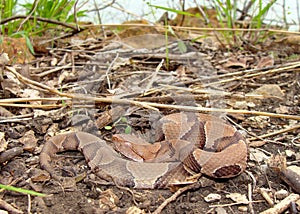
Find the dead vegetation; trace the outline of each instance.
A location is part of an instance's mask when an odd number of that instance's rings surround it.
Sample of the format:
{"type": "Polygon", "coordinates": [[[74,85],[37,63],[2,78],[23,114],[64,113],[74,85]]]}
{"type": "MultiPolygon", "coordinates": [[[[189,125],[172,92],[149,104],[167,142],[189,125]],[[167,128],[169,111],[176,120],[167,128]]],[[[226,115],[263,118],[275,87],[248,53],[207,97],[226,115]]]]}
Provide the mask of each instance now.
{"type": "Polygon", "coordinates": [[[2,54],[1,62],[2,72],[1,77],[0,106],[1,123],[0,134],[1,149],[0,160],[1,166],[0,183],[24,188],[46,193],[47,197],[28,196],[7,190],[1,193],[1,207],[13,213],[31,212],[36,213],[151,213],[260,213],[282,213],[289,208],[291,214],[299,212],[299,131],[300,123],[299,71],[300,70],[298,36],[286,36],[276,40],[271,37],[256,45],[247,43],[238,47],[228,46],[212,33],[197,42],[191,39],[202,35],[203,29],[194,27],[178,30],[179,38],[169,36],[167,46],[164,34],[165,30],[162,26],[152,27],[134,26],[134,30],[125,28],[120,35],[106,33],[109,37],[105,39],[94,36],[86,36],[86,32],[93,32],[95,27],[88,28],[80,34],[56,41],[56,48],[47,46],[52,42],[51,38],[44,38],[35,44],[41,56],[29,59],[24,65],[10,55],[10,61],[2,54]],[[180,111],[193,111],[219,115],[225,118],[245,133],[249,142],[249,159],[247,171],[234,179],[217,181],[203,177],[193,185],[171,190],[132,190],[98,181],[88,169],[80,153],[64,153],[56,164],[62,175],[76,177],[77,184],[67,188],[51,178],[48,173],[40,168],[38,156],[45,141],[57,133],[73,130],[81,130],[93,133],[108,141],[112,134],[130,131],[147,139],[151,134],[151,121],[156,120],[162,115],[180,111]],[[266,161],[276,154],[281,154],[283,165],[269,167],[266,161]],[[45,47],[41,46],[40,41],[51,41],[45,47]]]}

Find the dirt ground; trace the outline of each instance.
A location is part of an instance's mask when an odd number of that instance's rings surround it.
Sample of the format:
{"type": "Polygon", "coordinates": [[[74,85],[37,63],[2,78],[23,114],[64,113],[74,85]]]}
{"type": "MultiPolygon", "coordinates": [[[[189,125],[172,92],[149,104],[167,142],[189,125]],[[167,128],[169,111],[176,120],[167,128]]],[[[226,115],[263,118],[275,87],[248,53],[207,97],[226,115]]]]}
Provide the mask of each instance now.
{"type": "MultiPolygon", "coordinates": [[[[300,100],[299,93],[300,87],[298,46],[268,39],[261,43],[251,46],[246,44],[242,47],[223,47],[208,40],[196,42],[186,39],[179,42],[175,39],[170,41],[169,45],[155,46],[162,37],[143,36],[124,40],[113,39],[107,40],[96,38],[86,40],[76,36],[57,42],[56,47],[48,49],[33,60],[25,64],[11,63],[4,68],[0,91],[1,100],[1,133],[3,133],[0,160],[0,183],[37,191],[47,194],[46,198],[26,195],[6,190],[1,192],[1,200],[13,206],[11,213],[184,213],[259,213],[271,207],[263,196],[264,191],[276,204],[291,193],[297,193],[297,184],[284,182],[280,176],[269,168],[266,162],[272,155],[281,154],[286,160],[288,166],[292,165],[299,166],[300,151],[299,131],[300,100]],[[89,169],[82,154],[78,152],[63,152],[54,164],[58,172],[64,176],[74,176],[78,177],[76,185],[66,188],[55,179],[51,179],[48,173],[39,166],[39,154],[46,140],[57,133],[69,130],[84,130],[99,136],[109,142],[112,134],[129,131],[149,137],[151,121],[162,115],[185,110],[186,106],[195,107],[197,111],[212,109],[206,113],[220,115],[239,129],[246,135],[249,146],[248,170],[233,179],[215,180],[202,176],[198,181],[176,197],[176,191],[186,187],[162,190],[136,190],[116,186],[97,179],[89,169]],[[73,93],[105,99],[97,100],[68,99],[64,96],[73,93]],[[103,119],[109,111],[115,109],[113,121],[103,119]],[[153,103],[152,107],[159,109],[159,114],[148,106],[148,102],[153,103]],[[141,105],[129,105],[129,101],[138,101],[141,105]],[[133,48],[127,48],[132,41],[137,45],[133,48]],[[139,41],[148,41],[149,47],[145,50],[145,44],[139,41]],[[124,100],[110,103],[112,98],[124,100]],[[167,206],[160,211],[160,206],[165,202],[167,206]],[[206,197],[217,194],[211,201],[206,197]],[[221,109],[221,114],[215,112],[214,108],[221,109]],[[184,106],[180,110],[173,106],[184,106]],[[166,105],[157,106],[156,103],[166,105]]],[[[299,205],[291,203],[285,214],[299,212],[299,205]]]]}

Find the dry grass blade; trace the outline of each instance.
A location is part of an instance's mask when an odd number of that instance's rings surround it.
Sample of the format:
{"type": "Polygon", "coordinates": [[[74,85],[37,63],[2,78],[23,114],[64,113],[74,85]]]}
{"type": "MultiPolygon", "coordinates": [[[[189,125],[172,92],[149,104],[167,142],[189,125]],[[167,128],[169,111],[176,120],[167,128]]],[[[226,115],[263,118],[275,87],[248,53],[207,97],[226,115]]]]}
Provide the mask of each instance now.
{"type": "Polygon", "coordinates": [[[276,131],[266,134],[255,137],[253,137],[249,139],[250,141],[253,140],[258,139],[256,138],[261,139],[265,138],[270,137],[281,134],[292,131],[298,129],[300,129],[300,124],[296,124],[298,125],[294,125],[294,126],[283,129],[276,131]]]}
{"type": "Polygon", "coordinates": [[[209,86],[222,84],[242,79],[245,80],[249,78],[255,78],[271,74],[278,73],[282,72],[293,71],[292,69],[294,69],[298,67],[300,67],[300,63],[299,62],[295,62],[295,63],[284,65],[279,68],[271,69],[264,71],[254,73],[250,73],[246,72],[247,73],[242,72],[239,74],[244,74],[244,75],[232,77],[232,78],[222,80],[210,83],[204,85],[204,87],[208,87],[209,86]]]}
{"type": "MultiPolygon", "coordinates": [[[[61,97],[76,99],[80,99],[84,100],[93,101],[97,103],[107,103],[111,104],[113,103],[117,104],[130,105],[134,105],[158,111],[159,108],[168,109],[175,109],[183,111],[206,112],[219,112],[235,114],[239,114],[256,115],[273,117],[278,118],[283,118],[287,119],[300,120],[300,116],[294,115],[280,114],[258,111],[239,110],[229,109],[214,108],[198,107],[191,106],[175,105],[165,104],[146,102],[142,102],[129,99],[121,99],[110,97],[103,97],[103,98],[88,96],[83,94],[81,95],[79,94],[63,93],[55,89],[35,81],[29,79],[23,76],[17,72],[14,68],[6,66],[6,69],[11,72],[22,82],[31,85],[55,94],[61,97]]],[[[19,107],[29,107],[25,104],[23,105],[19,105],[19,107]]],[[[0,102],[0,105],[7,106],[7,104],[0,102]]],[[[45,106],[45,108],[49,108],[54,107],[51,105],[49,106],[45,106]]],[[[35,106],[31,105],[31,107],[39,107],[34,105],[35,106]]],[[[298,67],[300,64],[296,64],[298,65],[294,67],[298,67]]],[[[14,104],[8,104],[12,106],[14,104]]]]}

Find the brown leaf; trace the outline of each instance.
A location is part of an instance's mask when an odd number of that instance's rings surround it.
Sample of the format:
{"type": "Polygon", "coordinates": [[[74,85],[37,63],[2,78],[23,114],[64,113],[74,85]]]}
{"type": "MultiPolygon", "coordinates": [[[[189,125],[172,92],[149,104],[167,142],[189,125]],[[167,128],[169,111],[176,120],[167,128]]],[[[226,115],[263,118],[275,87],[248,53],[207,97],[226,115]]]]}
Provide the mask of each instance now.
{"type": "Polygon", "coordinates": [[[282,100],[283,100],[284,96],[284,92],[281,90],[280,86],[279,86],[275,84],[266,84],[262,86],[247,94],[248,95],[262,95],[263,98],[276,98],[282,100]]]}
{"type": "Polygon", "coordinates": [[[103,191],[100,196],[99,203],[100,208],[106,210],[113,210],[117,209],[117,204],[119,203],[119,199],[115,194],[112,189],[108,189],[104,191],[103,191]]]}
{"type": "Polygon", "coordinates": [[[248,67],[247,62],[247,58],[239,58],[241,59],[235,58],[229,58],[227,62],[228,63],[223,64],[223,67],[226,68],[236,68],[234,69],[241,68],[246,68],[248,67]]]}
{"type": "Polygon", "coordinates": [[[259,147],[260,147],[266,144],[266,141],[260,140],[256,141],[252,141],[249,143],[249,147],[254,147],[252,148],[259,147]]]}
{"type": "Polygon", "coordinates": [[[33,131],[31,130],[29,130],[29,131],[25,133],[23,137],[18,140],[23,144],[24,144],[24,150],[26,150],[31,152],[35,151],[34,150],[37,146],[37,141],[38,141],[35,136],[33,131]]]}
{"type": "Polygon", "coordinates": [[[256,66],[256,68],[263,68],[271,66],[275,65],[274,64],[274,60],[272,56],[265,56],[267,57],[262,57],[256,66]]]}

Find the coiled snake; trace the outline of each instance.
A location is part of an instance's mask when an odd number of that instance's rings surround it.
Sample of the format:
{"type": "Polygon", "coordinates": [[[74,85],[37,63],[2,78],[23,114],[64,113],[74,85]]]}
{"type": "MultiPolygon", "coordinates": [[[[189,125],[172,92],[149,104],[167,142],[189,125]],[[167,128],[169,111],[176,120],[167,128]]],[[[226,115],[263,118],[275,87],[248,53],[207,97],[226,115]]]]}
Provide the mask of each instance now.
{"type": "Polygon", "coordinates": [[[245,138],[233,126],[229,125],[217,118],[209,115],[197,113],[174,113],[164,117],[159,121],[160,125],[158,132],[161,133],[159,141],[153,144],[147,145],[145,141],[132,135],[119,134],[112,136],[116,149],[122,153],[122,155],[116,151],[103,140],[93,135],[83,132],[74,132],[57,135],[48,140],[45,144],[40,155],[40,161],[41,167],[48,171],[53,178],[60,179],[61,177],[56,174],[51,164],[51,160],[57,152],[69,150],[78,150],[82,152],[89,166],[97,175],[103,179],[114,182],[118,185],[144,189],[165,188],[172,185],[181,184],[188,182],[189,178],[196,174],[201,173],[213,178],[230,178],[238,175],[244,171],[246,167],[247,155],[247,146],[245,138]]]}

